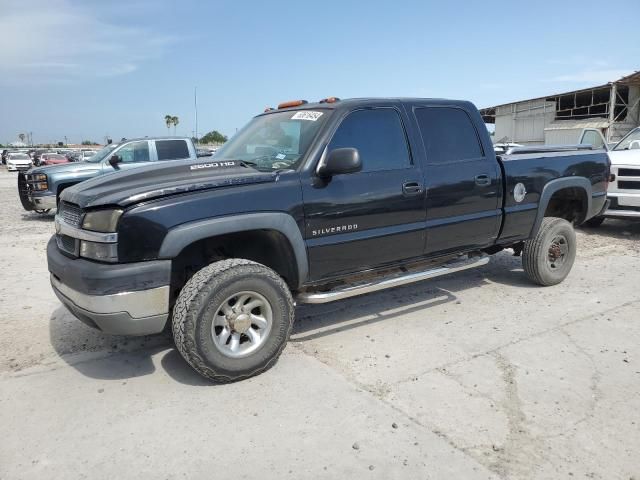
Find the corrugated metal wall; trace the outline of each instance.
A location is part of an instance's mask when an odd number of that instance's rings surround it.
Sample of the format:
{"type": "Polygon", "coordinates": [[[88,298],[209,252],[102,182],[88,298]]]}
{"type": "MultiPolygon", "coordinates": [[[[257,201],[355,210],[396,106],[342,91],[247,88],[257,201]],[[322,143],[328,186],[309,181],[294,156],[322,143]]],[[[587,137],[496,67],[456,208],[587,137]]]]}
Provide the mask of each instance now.
{"type": "Polygon", "coordinates": [[[525,144],[545,144],[545,135],[544,131],[545,127],[553,121],[555,117],[555,102],[549,102],[544,99],[538,99],[496,107],[495,133],[494,138],[495,142],[501,141],[506,137],[507,141],[525,144]]]}

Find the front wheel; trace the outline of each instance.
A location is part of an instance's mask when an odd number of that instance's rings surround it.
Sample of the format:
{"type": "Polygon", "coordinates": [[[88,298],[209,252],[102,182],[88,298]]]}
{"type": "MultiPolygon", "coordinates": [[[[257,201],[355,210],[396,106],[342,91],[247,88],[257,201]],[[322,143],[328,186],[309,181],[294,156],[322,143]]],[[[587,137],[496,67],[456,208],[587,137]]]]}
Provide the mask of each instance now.
{"type": "Polygon", "coordinates": [[[292,327],[294,316],[294,306],[291,294],[286,284],[278,274],[265,266],[248,260],[230,259],[213,263],[197,272],[184,286],[175,304],[172,325],[174,340],[178,350],[189,365],[206,378],[223,383],[244,379],[264,372],[274,364],[284,348],[292,327]]]}
{"type": "Polygon", "coordinates": [[[531,280],[539,285],[548,286],[559,284],[567,277],[574,263],[576,254],[576,236],[572,224],[565,219],[553,217],[545,217],[542,222],[538,231],[533,238],[525,242],[522,258],[524,271],[531,280]]]}

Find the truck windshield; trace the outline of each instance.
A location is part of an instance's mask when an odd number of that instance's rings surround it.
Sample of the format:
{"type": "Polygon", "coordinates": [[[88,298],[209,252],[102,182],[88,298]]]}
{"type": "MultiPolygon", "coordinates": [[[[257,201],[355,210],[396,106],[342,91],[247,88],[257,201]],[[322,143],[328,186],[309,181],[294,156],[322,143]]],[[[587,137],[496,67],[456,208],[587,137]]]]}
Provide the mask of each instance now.
{"type": "Polygon", "coordinates": [[[97,152],[89,158],[84,161],[94,163],[98,163],[107,157],[117,146],[117,144],[109,144],[97,152]]]}
{"type": "Polygon", "coordinates": [[[636,128],[624,137],[613,149],[615,151],[625,150],[629,149],[632,142],[640,142],[640,128],[636,128]]]}
{"type": "Polygon", "coordinates": [[[297,168],[314,138],[330,114],[330,110],[302,110],[277,112],[256,117],[249,122],[246,126],[225,144],[215,155],[215,160],[236,160],[245,161],[260,170],[268,171],[282,169],[293,169],[297,168]]]}

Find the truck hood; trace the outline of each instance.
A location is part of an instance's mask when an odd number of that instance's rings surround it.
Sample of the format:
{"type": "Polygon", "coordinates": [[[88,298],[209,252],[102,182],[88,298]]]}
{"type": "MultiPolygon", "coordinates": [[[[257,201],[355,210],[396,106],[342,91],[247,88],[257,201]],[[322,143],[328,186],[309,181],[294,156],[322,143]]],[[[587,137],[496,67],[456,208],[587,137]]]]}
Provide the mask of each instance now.
{"type": "Polygon", "coordinates": [[[82,173],[83,174],[89,172],[93,173],[101,171],[101,163],[79,162],[67,162],[59,164],[31,168],[29,172],[30,174],[39,173],[50,175],[61,173],[69,174],[71,176],[82,173]]]}
{"type": "Polygon", "coordinates": [[[608,151],[608,155],[613,166],[622,165],[629,165],[640,166],[640,150],[636,149],[632,150],[608,151]]]}
{"type": "Polygon", "coordinates": [[[278,176],[276,172],[261,172],[250,167],[242,166],[241,161],[204,161],[200,160],[187,162],[183,160],[163,162],[155,162],[150,165],[96,177],[64,190],[61,196],[62,200],[76,204],[83,208],[111,205],[125,207],[137,203],[167,196],[228,186],[270,182],[276,181],[278,176]]]}

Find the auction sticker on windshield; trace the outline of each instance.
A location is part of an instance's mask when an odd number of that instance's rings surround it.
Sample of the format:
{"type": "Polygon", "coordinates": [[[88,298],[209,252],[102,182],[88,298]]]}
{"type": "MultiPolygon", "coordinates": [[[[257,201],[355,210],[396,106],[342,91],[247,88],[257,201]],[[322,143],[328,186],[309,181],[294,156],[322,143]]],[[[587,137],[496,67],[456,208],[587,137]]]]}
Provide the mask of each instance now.
{"type": "Polygon", "coordinates": [[[320,118],[320,117],[323,113],[324,112],[310,111],[299,111],[294,114],[291,118],[291,119],[296,120],[302,120],[315,121],[320,118]]]}

